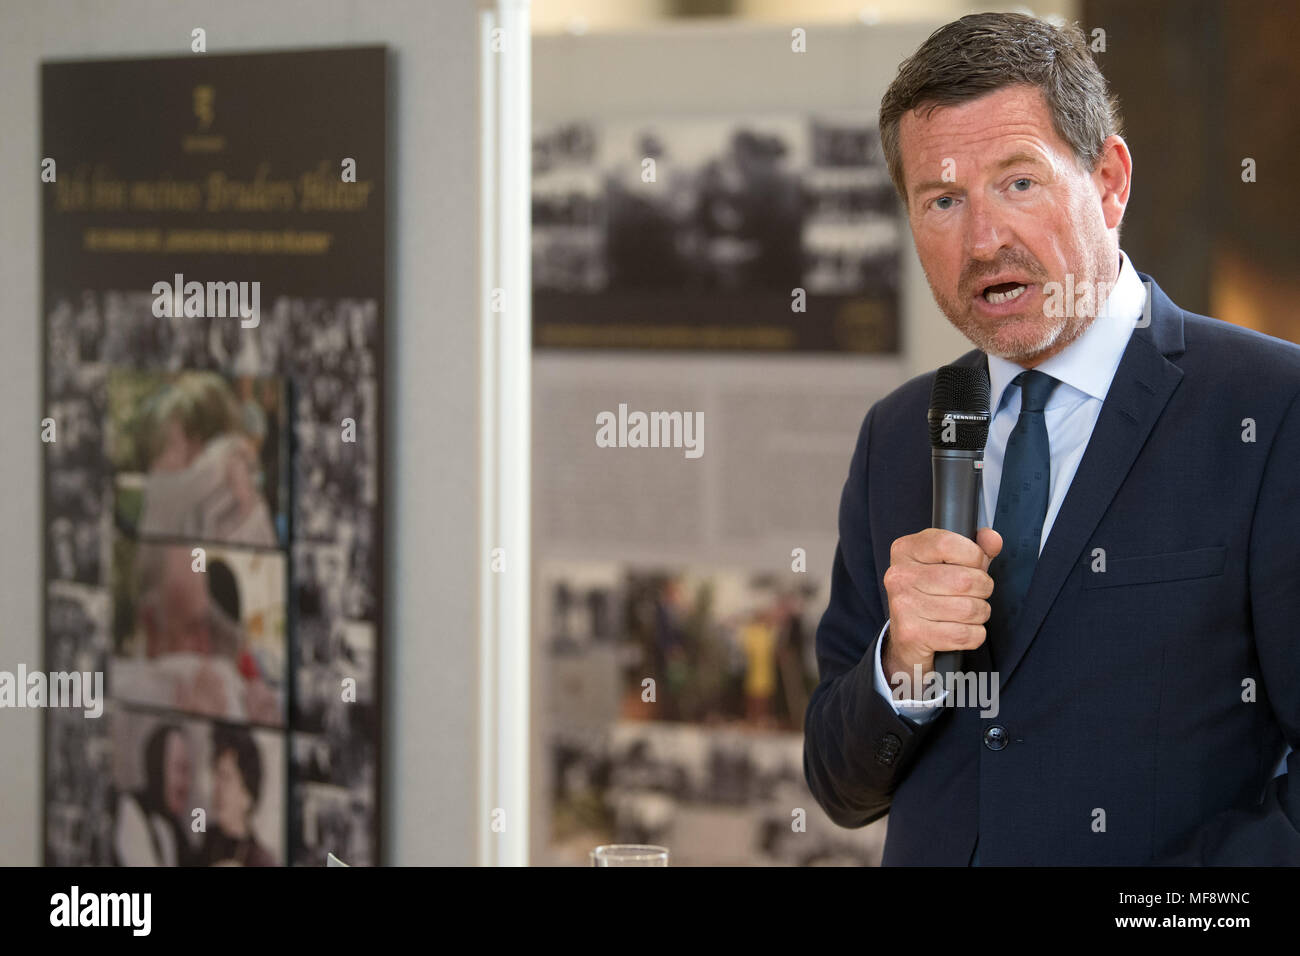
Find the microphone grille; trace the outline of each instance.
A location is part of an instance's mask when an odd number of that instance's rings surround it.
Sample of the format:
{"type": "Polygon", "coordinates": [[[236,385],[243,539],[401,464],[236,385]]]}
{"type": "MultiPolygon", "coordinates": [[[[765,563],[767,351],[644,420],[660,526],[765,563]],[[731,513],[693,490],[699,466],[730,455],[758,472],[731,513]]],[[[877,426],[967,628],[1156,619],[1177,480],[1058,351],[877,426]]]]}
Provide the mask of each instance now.
{"type": "Polygon", "coordinates": [[[983,366],[971,367],[948,365],[938,369],[933,385],[928,416],[931,447],[953,450],[982,451],[986,444],[990,418],[990,380],[983,366]],[[955,427],[946,427],[950,420],[955,427]]]}

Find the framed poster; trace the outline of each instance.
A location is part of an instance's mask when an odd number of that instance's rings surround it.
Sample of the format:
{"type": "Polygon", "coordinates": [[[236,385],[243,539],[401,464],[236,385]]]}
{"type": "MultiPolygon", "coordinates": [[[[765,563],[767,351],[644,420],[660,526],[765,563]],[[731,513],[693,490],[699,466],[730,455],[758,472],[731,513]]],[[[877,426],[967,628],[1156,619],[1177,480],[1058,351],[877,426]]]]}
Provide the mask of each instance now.
{"type": "Polygon", "coordinates": [[[48,708],[45,720],[44,859],[49,865],[323,865],[329,851],[355,866],[381,863],[382,468],[386,202],[386,51],[366,47],[314,51],[45,63],[42,90],[45,656],[49,671],[99,672],[105,680],[103,714],[48,708]]]}

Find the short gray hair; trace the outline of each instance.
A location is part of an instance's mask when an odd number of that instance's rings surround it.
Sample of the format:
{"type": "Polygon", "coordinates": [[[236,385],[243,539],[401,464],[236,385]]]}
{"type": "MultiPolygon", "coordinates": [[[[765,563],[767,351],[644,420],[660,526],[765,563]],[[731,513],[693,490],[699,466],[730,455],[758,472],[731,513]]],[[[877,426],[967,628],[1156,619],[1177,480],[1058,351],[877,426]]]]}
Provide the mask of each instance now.
{"type": "Polygon", "coordinates": [[[906,202],[898,128],[904,112],[925,107],[928,113],[937,107],[971,101],[1003,87],[1024,84],[1040,90],[1046,101],[1056,131],[1071,148],[1083,169],[1093,171],[1101,158],[1106,138],[1121,133],[1120,110],[1089,50],[1085,38],[1077,26],[1056,27],[1046,21],[1014,13],[984,13],[965,16],[938,29],[903,64],[881,101],[879,126],[883,150],[893,184],[906,202]]]}

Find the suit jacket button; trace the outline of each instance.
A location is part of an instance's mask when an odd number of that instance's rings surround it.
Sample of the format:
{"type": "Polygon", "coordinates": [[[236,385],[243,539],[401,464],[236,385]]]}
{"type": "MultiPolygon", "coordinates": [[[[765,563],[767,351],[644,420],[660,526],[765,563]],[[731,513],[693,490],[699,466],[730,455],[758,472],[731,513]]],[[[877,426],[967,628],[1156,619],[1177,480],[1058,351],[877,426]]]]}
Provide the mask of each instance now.
{"type": "Polygon", "coordinates": [[[901,740],[897,735],[890,733],[885,735],[879,740],[876,755],[876,760],[887,767],[893,764],[901,748],[901,740]]]}
{"type": "Polygon", "coordinates": [[[1007,746],[1009,739],[1009,735],[1005,728],[1000,725],[992,725],[985,730],[983,737],[985,746],[994,751],[999,751],[1007,746]]]}

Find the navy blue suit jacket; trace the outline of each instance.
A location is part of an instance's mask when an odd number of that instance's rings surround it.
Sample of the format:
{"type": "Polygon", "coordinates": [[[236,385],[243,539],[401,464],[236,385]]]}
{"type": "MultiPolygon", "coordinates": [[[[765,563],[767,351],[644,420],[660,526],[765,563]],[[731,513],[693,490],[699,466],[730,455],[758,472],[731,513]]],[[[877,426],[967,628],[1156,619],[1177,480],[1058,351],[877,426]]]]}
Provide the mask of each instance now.
{"type": "MultiPolygon", "coordinates": [[[[838,825],[857,828],[889,814],[884,864],[968,865],[977,839],[981,865],[1300,864],[1300,754],[1291,752],[1283,776],[1273,776],[1288,747],[1300,745],[1300,346],[1179,309],[1145,274],[1151,290],[1151,322],[1134,329],[1070,488],[1044,546],[1014,632],[999,642],[1000,713],[982,718],[978,707],[949,707],[923,725],[896,714],[874,687],[875,640],[889,613],[882,580],[893,540],[931,526],[932,477],[926,417],[934,372],[917,376],[874,405],[865,417],[842,496],[831,596],[815,637],[821,679],[805,712],[804,774],[815,798],[838,825]],[[984,737],[994,723],[1006,729],[1006,745],[994,750],[984,737]],[[1105,549],[1105,572],[1092,571],[1094,549],[1105,549]]],[[[987,646],[965,655],[963,670],[989,670],[987,646]]],[[[987,364],[984,353],[974,349],[956,364],[987,364]]]]}

